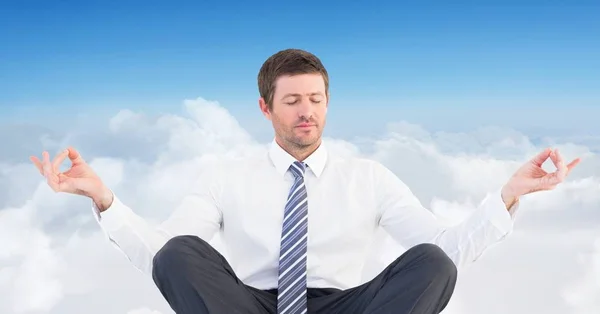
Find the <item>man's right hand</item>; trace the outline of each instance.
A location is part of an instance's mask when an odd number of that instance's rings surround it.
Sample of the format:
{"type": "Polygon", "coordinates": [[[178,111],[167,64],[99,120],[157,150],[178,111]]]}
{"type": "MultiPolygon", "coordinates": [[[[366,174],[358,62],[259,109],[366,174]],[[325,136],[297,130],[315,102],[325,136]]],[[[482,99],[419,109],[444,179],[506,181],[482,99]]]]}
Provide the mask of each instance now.
{"type": "Polygon", "coordinates": [[[113,200],[113,194],[103,183],[99,177],[85,161],[75,149],[70,147],[59,154],[50,162],[49,152],[43,151],[41,161],[35,156],[31,156],[30,159],[39,171],[46,179],[49,186],[56,192],[62,192],[86,196],[92,199],[101,212],[109,208],[113,200]],[[68,156],[72,164],[71,168],[64,172],[60,172],[60,165],[68,156]]]}

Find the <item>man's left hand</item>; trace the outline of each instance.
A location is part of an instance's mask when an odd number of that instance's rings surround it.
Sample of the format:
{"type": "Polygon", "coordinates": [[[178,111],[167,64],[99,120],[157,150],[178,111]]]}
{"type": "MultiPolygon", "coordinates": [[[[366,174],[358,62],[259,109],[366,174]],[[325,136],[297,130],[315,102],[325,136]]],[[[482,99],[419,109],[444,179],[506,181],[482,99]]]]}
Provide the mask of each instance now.
{"type": "Polygon", "coordinates": [[[568,164],[566,164],[557,149],[547,148],[522,166],[517,170],[502,189],[502,198],[507,207],[510,208],[517,202],[520,196],[539,191],[552,190],[565,179],[575,166],[579,164],[581,158],[576,158],[568,164]],[[542,169],[542,165],[549,157],[557,169],[555,172],[549,173],[542,169]]]}

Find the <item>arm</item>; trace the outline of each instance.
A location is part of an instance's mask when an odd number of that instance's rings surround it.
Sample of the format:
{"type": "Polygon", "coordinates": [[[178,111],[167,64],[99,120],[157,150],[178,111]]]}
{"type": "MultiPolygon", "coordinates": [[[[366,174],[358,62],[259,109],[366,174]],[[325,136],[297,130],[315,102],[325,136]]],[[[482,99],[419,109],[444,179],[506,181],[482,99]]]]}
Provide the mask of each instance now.
{"type": "Polygon", "coordinates": [[[92,206],[96,219],[107,237],[116,248],[126,255],[135,267],[144,273],[151,275],[153,257],[170,238],[180,235],[195,235],[208,242],[220,228],[222,220],[222,216],[218,206],[219,186],[206,179],[196,185],[192,193],[187,195],[166,221],[157,226],[152,226],[121,201],[117,196],[113,194],[112,201],[106,209],[99,207],[97,202],[93,201],[92,206]],[[211,184],[203,183],[202,182],[211,182],[211,184]]]}
{"type": "Polygon", "coordinates": [[[157,227],[152,226],[121,201],[102,181],[74,147],[70,147],[61,152],[51,161],[47,151],[42,152],[42,160],[35,156],[30,156],[30,159],[53,191],[85,196],[90,198],[96,219],[111,242],[128,257],[135,267],[147,274],[151,274],[153,258],[157,251],[171,238],[178,235],[196,235],[208,242],[222,225],[222,215],[218,205],[222,186],[220,169],[228,169],[217,166],[206,167],[211,175],[203,175],[199,182],[193,185],[193,190],[167,220],[157,227]],[[60,164],[68,157],[72,164],[71,168],[64,172],[58,171],[60,164]]]}
{"type": "Polygon", "coordinates": [[[491,245],[503,239],[513,230],[513,214],[517,209],[518,203],[507,210],[507,206],[502,199],[500,191],[488,194],[475,211],[461,223],[453,226],[446,225],[437,219],[434,214],[422,206],[416,197],[404,183],[389,170],[382,165],[377,165],[375,173],[378,184],[377,193],[379,204],[379,223],[393,239],[406,248],[422,243],[434,243],[443,249],[458,267],[463,267],[474,261],[491,245]]]}

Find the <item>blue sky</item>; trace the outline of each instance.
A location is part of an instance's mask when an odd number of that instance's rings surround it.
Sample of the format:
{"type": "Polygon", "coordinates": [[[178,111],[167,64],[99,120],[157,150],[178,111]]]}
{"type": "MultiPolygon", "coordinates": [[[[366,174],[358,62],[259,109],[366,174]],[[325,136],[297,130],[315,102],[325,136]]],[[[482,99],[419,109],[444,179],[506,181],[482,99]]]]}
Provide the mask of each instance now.
{"type": "Polygon", "coordinates": [[[122,107],[153,112],[180,111],[182,99],[201,97],[218,101],[241,119],[258,119],[256,74],[263,61],[277,50],[292,47],[307,49],[320,56],[330,72],[332,83],[332,120],[344,129],[359,123],[366,131],[384,123],[403,119],[441,129],[497,124],[520,128],[542,129],[550,124],[562,129],[585,131],[600,111],[600,20],[600,4],[596,1],[547,1],[541,2],[501,1],[475,5],[438,2],[403,3],[397,2],[321,4],[315,1],[250,3],[239,1],[206,4],[198,1],[159,2],[49,1],[16,1],[3,5],[0,15],[0,110],[3,120],[12,123],[51,120],[59,122],[76,114],[113,114],[122,107]]]}
{"type": "MultiPolygon", "coordinates": [[[[451,220],[461,220],[484,195],[502,185],[516,167],[550,142],[560,148],[567,160],[581,156],[583,161],[560,189],[523,200],[513,234],[505,243],[488,251],[470,271],[464,273],[446,314],[528,314],[532,313],[561,314],[600,313],[600,247],[600,124],[600,1],[462,1],[365,2],[272,1],[259,3],[202,1],[51,1],[13,0],[0,4],[0,235],[0,313],[78,314],[85,313],[170,314],[169,307],[149,280],[141,275],[105,238],[92,215],[89,199],[53,193],[27,158],[47,150],[53,154],[69,145],[76,147],[110,187],[139,215],[153,221],[170,213],[190,189],[209,159],[257,150],[272,137],[271,125],[259,114],[256,75],[265,59],[282,48],[304,48],[319,55],[330,72],[333,98],[328,113],[327,135],[342,141],[330,141],[332,150],[378,159],[406,183],[427,208],[451,220]],[[197,100],[190,114],[183,112],[183,101],[199,97],[218,101],[242,124],[240,129],[228,115],[197,100]],[[161,116],[161,120],[122,112],[123,108],[161,116]],[[392,128],[403,137],[385,131],[386,123],[403,122],[392,128]]],[[[381,247],[393,259],[398,247],[381,247]]],[[[375,257],[378,266],[387,266],[387,261],[375,257]]]]}

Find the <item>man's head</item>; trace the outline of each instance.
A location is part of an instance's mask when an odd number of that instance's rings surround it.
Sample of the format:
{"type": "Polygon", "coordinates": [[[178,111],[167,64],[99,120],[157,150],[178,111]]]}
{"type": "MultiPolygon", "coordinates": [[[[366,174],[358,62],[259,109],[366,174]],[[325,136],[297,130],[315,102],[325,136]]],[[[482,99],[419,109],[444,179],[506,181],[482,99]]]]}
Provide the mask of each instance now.
{"type": "Polygon", "coordinates": [[[311,53],[297,49],[286,49],[278,52],[267,59],[262,66],[258,75],[258,85],[260,96],[259,103],[262,113],[272,122],[278,143],[289,150],[300,151],[310,150],[317,147],[320,143],[322,132],[326,122],[326,113],[329,100],[329,79],[327,71],[319,59],[311,53]]]}

